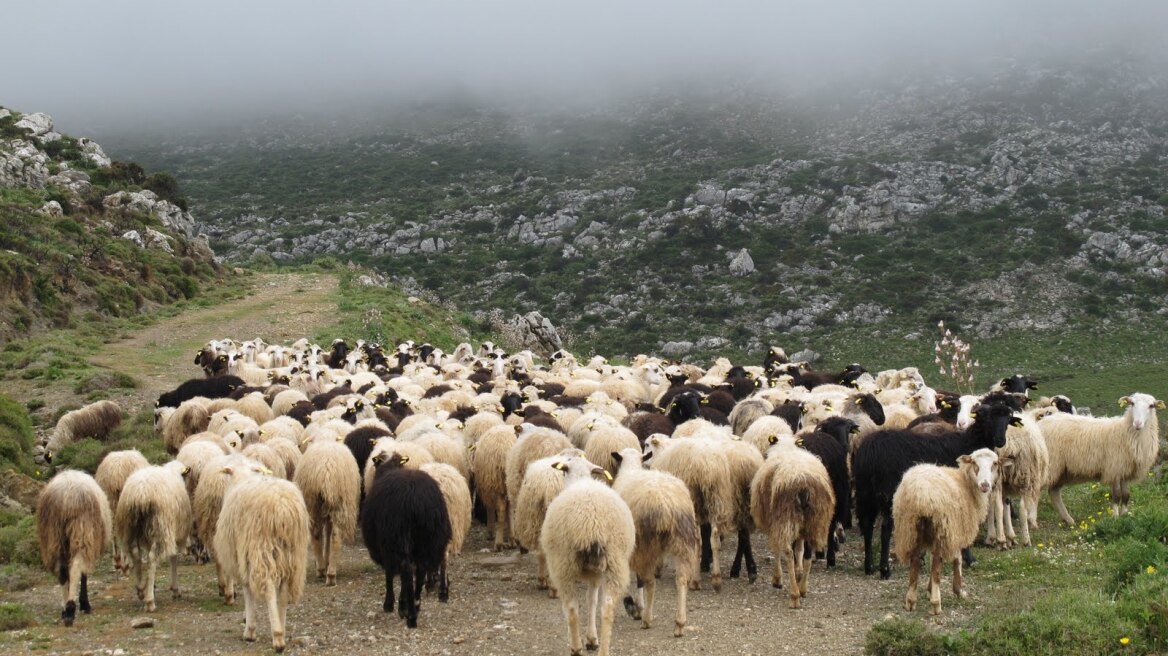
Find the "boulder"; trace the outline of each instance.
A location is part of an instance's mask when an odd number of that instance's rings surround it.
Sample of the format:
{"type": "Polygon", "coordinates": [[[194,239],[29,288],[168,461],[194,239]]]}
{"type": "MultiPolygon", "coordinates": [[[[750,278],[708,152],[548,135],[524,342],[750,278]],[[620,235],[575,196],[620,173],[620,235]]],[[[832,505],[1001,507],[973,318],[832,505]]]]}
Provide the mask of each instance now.
{"type": "Polygon", "coordinates": [[[557,330],[550,320],[537,311],[533,311],[523,315],[516,315],[509,323],[514,332],[516,338],[520,343],[520,348],[527,348],[544,355],[549,355],[563,347],[562,340],[557,330]]]}
{"type": "Polygon", "coordinates": [[[729,267],[731,274],[739,277],[749,275],[755,271],[755,267],[752,259],[747,249],[743,248],[736,254],[732,258],[730,262],[729,267]]]}

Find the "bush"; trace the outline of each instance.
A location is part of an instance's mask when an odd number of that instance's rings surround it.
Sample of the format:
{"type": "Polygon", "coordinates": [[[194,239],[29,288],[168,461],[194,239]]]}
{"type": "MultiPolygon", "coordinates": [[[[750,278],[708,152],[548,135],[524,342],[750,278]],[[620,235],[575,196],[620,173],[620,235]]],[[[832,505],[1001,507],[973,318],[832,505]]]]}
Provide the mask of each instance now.
{"type": "Polygon", "coordinates": [[[14,563],[36,568],[42,567],[37,540],[35,524],[35,516],[3,512],[0,515],[0,564],[10,564],[14,563]]]}
{"type": "Polygon", "coordinates": [[[873,625],[868,633],[865,644],[865,654],[872,656],[938,656],[955,653],[955,646],[949,637],[928,631],[921,621],[894,617],[873,625]]]}
{"type": "Polygon", "coordinates": [[[29,475],[33,470],[32,453],[34,438],[31,420],[26,409],[9,397],[0,395],[0,467],[8,466],[29,475]]]}
{"type": "Polygon", "coordinates": [[[12,603],[0,603],[0,631],[10,631],[29,627],[35,623],[31,613],[27,608],[20,604],[12,603]]]}

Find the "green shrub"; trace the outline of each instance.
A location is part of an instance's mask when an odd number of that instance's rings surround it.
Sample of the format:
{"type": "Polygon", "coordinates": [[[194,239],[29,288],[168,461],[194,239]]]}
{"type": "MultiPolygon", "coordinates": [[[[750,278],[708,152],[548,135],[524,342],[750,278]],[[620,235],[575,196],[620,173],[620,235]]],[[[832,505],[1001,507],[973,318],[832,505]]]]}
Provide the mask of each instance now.
{"type": "Polygon", "coordinates": [[[14,603],[0,603],[0,631],[9,631],[26,628],[34,624],[32,613],[23,605],[14,603]]]}
{"type": "Polygon", "coordinates": [[[865,654],[872,656],[940,656],[956,653],[953,641],[946,636],[928,630],[921,621],[894,617],[880,622],[872,626],[868,633],[865,644],[865,654]]]}
{"type": "Polygon", "coordinates": [[[9,397],[0,395],[0,467],[8,466],[27,474],[32,473],[32,449],[34,442],[34,435],[31,421],[27,409],[9,397]]]}
{"type": "Polygon", "coordinates": [[[36,568],[41,566],[34,516],[7,512],[0,512],[0,564],[10,564],[14,563],[36,568]]]}

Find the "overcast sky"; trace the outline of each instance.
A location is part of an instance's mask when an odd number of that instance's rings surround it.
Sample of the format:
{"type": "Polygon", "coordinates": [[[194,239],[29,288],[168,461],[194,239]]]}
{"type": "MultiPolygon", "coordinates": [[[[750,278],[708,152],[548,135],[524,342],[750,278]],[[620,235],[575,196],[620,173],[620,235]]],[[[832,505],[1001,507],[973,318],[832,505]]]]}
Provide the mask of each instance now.
{"type": "Polygon", "coordinates": [[[957,62],[969,66],[1036,48],[1051,52],[1075,52],[1109,41],[1168,43],[1168,0],[576,0],[423,0],[401,1],[311,0],[41,0],[4,3],[0,104],[23,112],[44,111],[54,116],[61,130],[104,123],[112,114],[132,122],[271,108],[320,107],[361,98],[404,97],[453,89],[487,95],[536,90],[585,97],[618,87],[670,84],[732,73],[754,80],[819,81],[853,78],[857,71],[885,71],[913,65],[957,62]]]}

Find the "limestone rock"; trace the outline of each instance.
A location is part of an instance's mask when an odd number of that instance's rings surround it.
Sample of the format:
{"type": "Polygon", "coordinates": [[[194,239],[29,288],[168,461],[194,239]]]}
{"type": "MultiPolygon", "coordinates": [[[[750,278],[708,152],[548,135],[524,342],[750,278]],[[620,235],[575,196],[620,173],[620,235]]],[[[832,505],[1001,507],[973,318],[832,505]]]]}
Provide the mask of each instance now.
{"type": "Polygon", "coordinates": [[[24,114],[15,124],[16,127],[28,130],[33,137],[41,137],[51,132],[53,128],[53,123],[52,119],[49,115],[38,112],[36,113],[24,114]]]}
{"type": "Polygon", "coordinates": [[[529,348],[539,353],[550,354],[564,347],[561,338],[553,323],[536,310],[523,315],[517,315],[510,321],[510,327],[514,330],[522,348],[529,348]]]}
{"type": "Polygon", "coordinates": [[[731,273],[736,276],[746,276],[755,271],[755,267],[752,259],[747,249],[743,248],[737,254],[733,256],[730,262],[729,267],[731,273]]]}

